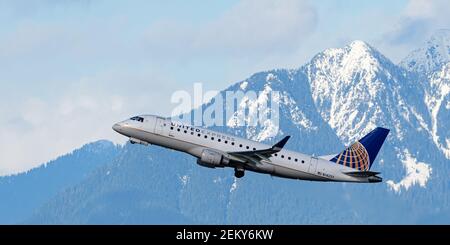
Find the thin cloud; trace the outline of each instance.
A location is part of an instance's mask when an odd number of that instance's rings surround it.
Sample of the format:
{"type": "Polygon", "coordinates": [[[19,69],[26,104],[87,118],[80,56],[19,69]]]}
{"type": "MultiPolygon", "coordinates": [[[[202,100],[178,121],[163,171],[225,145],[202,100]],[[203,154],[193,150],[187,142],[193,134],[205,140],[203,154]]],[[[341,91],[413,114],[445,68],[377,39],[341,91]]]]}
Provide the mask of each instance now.
{"type": "Polygon", "coordinates": [[[400,17],[398,22],[394,26],[394,28],[388,31],[384,36],[385,40],[392,45],[409,45],[407,44],[416,45],[424,41],[432,33],[437,29],[450,27],[450,15],[448,15],[450,8],[450,2],[446,0],[410,0],[400,17]]]}
{"type": "Polygon", "coordinates": [[[428,18],[414,18],[409,17],[401,19],[396,29],[389,32],[385,35],[386,40],[391,44],[395,45],[399,45],[413,43],[417,43],[422,41],[428,36],[431,31],[432,26],[432,20],[428,18]]]}
{"type": "Polygon", "coordinates": [[[152,25],[149,29],[146,37],[149,51],[162,55],[173,52],[182,53],[187,56],[194,55],[212,56],[216,55],[247,56],[264,56],[291,52],[301,46],[303,40],[313,33],[317,25],[317,12],[308,2],[301,1],[243,0],[221,16],[205,24],[198,26],[168,21],[162,21],[152,25]]]}
{"type": "Polygon", "coordinates": [[[0,12],[1,12],[7,15],[12,15],[18,17],[25,18],[32,17],[44,11],[48,12],[49,9],[54,10],[59,10],[62,8],[67,8],[74,7],[87,9],[91,4],[92,0],[16,0],[12,1],[4,0],[0,0],[0,12]]]}

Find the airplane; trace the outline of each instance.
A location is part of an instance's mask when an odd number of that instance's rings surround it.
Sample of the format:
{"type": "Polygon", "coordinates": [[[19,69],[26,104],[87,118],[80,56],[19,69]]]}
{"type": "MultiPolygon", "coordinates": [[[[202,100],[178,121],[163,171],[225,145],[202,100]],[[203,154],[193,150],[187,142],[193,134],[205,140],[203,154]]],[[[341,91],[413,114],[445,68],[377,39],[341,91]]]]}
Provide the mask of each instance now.
{"type": "Polygon", "coordinates": [[[113,125],[113,130],[129,138],[130,143],[146,145],[151,144],[187,153],[197,158],[197,164],[210,168],[222,168],[227,167],[234,168],[234,174],[236,178],[242,178],[246,170],[284,178],[314,181],[352,182],[363,183],[374,183],[381,182],[380,172],[369,171],[389,132],[389,129],[378,127],[339,153],[327,156],[317,157],[283,149],[291,136],[286,136],[273,146],[227,134],[217,132],[203,128],[187,125],[170,119],[152,115],[139,115],[113,125]]]}

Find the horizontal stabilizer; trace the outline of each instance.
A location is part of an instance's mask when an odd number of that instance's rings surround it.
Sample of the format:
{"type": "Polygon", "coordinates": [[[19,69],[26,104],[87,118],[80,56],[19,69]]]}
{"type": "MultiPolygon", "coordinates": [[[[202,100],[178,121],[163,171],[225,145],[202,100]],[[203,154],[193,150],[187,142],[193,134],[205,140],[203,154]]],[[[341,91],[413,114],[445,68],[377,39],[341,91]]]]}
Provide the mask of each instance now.
{"type": "Polygon", "coordinates": [[[347,172],[344,174],[350,175],[348,176],[359,177],[368,177],[375,176],[381,173],[379,172],[365,171],[361,172],[357,171],[359,172],[347,172]]]}

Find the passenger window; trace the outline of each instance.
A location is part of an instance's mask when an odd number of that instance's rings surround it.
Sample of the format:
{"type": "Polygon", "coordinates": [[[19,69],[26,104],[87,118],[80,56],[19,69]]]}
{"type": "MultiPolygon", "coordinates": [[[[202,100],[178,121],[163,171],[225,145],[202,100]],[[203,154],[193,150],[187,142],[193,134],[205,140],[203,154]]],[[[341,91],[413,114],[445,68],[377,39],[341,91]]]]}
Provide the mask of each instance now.
{"type": "Polygon", "coordinates": [[[299,161],[297,160],[299,159],[295,158],[295,162],[299,161]]]}
{"type": "Polygon", "coordinates": [[[211,137],[211,140],[214,140],[214,137],[211,137]]]}
{"type": "Polygon", "coordinates": [[[177,131],[180,132],[180,128],[178,128],[177,131]]]}
{"type": "Polygon", "coordinates": [[[231,143],[234,147],[235,143],[234,142],[231,143]]]}
{"type": "Polygon", "coordinates": [[[275,154],[275,156],[278,156],[278,154],[275,154]]]}
{"type": "Polygon", "coordinates": [[[253,148],[253,150],[256,150],[256,148],[253,148]]]}
{"type": "Polygon", "coordinates": [[[284,155],[281,155],[281,158],[284,158],[284,155]]]}
{"type": "Polygon", "coordinates": [[[199,137],[202,135],[200,134],[196,135],[199,137]]]}
{"type": "Polygon", "coordinates": [[[304,160],[300,161],[303,163],[304,163],[304,160]]]}
{"type": "Polygon", "coordinates": [[[221,139],[218,139],[218,142],[221,142],[221,139]]]}
{"type": "Polygon", "coordinates": [[[205,135],[204,138],[207,139],[207,135],[205,135]]]}
{"type": "Polygon", "coordinates": [[[249,146],[246,146],[246,149],[249,149],[249,146]]]}
{"type": "Polygon", "coordinates": [[[229,141],[225,140],[224,143],[227,144],[228,142],[229,141]]]}
{"type": "Polygon", "coordinates": [[[291,157],[288,157],[288,160],[291,160],[291,157]]]}
{"type": "Polygon", "coordinates": [[[184,130],[184,133],[187,133],[187,130],[184,130]]]}
{"type": "Polygon", "coordinates": [[[194,132],[191,132],[191,135],[194,135],[194,132]]]}
{"type": "Polygon", "coordinates": [[[242,144],[240,144],[239,147],[242,147],[242,144]]]}
{"type": "Polygon", "coordinates": [[[173,130],[175,128],[172,127],[169,129],[173,130]]]}

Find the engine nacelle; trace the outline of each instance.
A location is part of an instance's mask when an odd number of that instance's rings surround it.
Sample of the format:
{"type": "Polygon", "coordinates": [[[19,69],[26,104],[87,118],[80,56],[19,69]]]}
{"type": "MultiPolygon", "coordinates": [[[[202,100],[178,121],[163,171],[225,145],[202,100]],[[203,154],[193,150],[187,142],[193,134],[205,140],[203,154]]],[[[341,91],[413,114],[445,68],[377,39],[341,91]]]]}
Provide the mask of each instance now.
{"type": "Polygon", "coordinates": [[[228,158],[221,153],[213,150],[206,149],[202,151],[201,157],[197,160],[197,164],[198,164],[205,167],[212,168],[220,167],[224,167],[229,164],[229,158],[228,158]]]}

